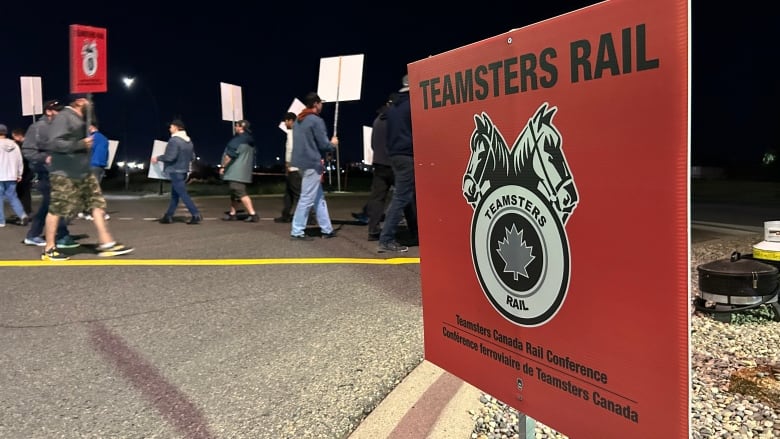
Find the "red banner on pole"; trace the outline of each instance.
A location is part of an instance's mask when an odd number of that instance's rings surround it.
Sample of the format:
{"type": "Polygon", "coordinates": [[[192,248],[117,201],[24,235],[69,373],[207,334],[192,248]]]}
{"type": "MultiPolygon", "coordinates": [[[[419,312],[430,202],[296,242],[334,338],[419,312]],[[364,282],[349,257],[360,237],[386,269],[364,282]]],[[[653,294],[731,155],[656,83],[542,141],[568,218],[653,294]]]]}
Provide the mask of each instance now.
{"type": "Polygon", "coordinates": [[[688,436],[689,368],[688,332],[690,311],[688,253],[689,4],[684,0],[611,0],[409,64],[420,234],[425,244],[420,247],[426,358],[503,402],[569,436],[587,438],[682,438],[688,436]]]}
{"type": "Polygon", "coordinates": [[[107,29],[81,25],[70,25],[70,93],[76,93],[107,92],[107,29]]]}

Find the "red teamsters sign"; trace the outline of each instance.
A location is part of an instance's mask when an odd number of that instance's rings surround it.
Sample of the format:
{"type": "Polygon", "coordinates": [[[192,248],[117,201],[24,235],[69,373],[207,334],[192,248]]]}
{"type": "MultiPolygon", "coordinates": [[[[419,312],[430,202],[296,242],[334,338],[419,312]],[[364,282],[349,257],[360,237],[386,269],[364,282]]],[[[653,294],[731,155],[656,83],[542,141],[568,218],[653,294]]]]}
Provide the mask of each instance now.
{"type": "Polygon", "coordinates": [[[689,5],[682,0],[611,0],[409,64],[420,229],[426,243],[420,247],[426,358],[520,411],[574,438],[682,438],[688,436],[689,368],[688,219],[689,5]]]}
{"type": "Polygon", "coordinates": [[[103,92],[107,91],[107,29],[80,25],[70,25],[70,93],[80,93],[103,92]]]}

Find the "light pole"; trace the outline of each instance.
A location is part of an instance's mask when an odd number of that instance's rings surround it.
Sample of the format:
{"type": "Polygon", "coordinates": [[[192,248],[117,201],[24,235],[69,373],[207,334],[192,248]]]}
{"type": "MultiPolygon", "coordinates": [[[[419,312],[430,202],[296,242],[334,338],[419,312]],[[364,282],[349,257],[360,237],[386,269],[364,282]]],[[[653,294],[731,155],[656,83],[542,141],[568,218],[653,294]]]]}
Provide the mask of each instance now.
{"type": "MultiPolygon", "coordinates": [[[[127,121],[128,117],[127,115],[128,109],[127,100],[125,100],[125,104],[123,108],[123,144],[124,161],[118,164],[123,168],[124,176],[125,192],[129,191],[129,176],[127,164],[129,159],[128,154],[127,131],[127,121]]],[[[121,78],[124,85],[127,90],[130,90],[133,84],[135,79],[130,77],[125,76],[121,78]]]]}
{"type": "MultiPolygon", "coordinates": [[[[159,123],[159,109],[156,97],[152,92],[150,88],[145,82],[141,81],[140,84],[148,94],[151,99],[153,107],[154,113],[154,124],[159,123]]],[[[123,76],[122,81],[128,91],[130,91],[136,82],[136,77],[123,76]]],[[[163,193],[163,180],[159,180],[159,194],[162,195],[163,193]]],[[[154,135],[156,138],[156,130],[154,130],[154,135]]],[[[127,154],[127,149],[125,149],[125,154],[127,154]]],[[[127,156],[126,159],[127,162],[127,156]]]]}

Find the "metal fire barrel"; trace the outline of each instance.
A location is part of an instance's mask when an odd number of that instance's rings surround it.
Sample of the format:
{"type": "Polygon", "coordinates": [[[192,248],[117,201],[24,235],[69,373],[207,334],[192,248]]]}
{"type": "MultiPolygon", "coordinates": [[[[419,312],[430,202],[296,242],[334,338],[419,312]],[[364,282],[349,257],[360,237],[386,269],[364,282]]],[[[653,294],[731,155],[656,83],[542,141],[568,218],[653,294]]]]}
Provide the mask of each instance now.
{"type": "Polygon", "coordinates": [[[759,261],[754,258],[744,258],[737,252],[730,257],[699,265],[697,269],[699,277],[699,287],[702,299],[739,308],[745,306],[762,304],[777,300],[778,286],[780,281],[778,277],[779,270],[775,266],[759,261]]]}

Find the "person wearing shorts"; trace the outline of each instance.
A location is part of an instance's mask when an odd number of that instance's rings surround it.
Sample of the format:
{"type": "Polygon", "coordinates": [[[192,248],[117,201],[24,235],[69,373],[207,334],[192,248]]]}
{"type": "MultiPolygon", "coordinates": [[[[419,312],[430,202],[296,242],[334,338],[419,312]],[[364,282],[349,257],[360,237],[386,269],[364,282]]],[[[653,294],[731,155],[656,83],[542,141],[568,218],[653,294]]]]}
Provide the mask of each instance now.
{"type": "Polygon", "coordinates": [[[70,257],[58,249],[55,242],[56,231],[61,218],[70,218],[86,208],[92,212],[93,222],[97,230],[98,239],[97,254],[104,257],[121,255],[133,252],[133,248],[116,242],[108,229],[104,218],[106,203],[101,191],[99,182],[90,170],[90,159],[93,140],[91,136],[87,135],[85,117],[91,115],[90,111],[91,103],[86,94],[73,94],[69,105],[57,114],[52,121],[49,140],[44,147],[51,156],[50,172],[51,198],[44,229],[46,243],[40,259],[51,261],[64,261],[70,257]]]}
{"type": "Polygon", "coordinates": [[[252,200],[247,191],[247,184],[252,182],[253,161],[255,152],[253,136],[251,134],[249,121],[241,120],[235,123],[235,135],[228,143],[223,154],[220,169],[220,175],[224,181],[228,182],[230,194],[230,207],[223,220],[230,221],[237,220],[237,208],[243,205],[248,215],[244,222],[259,222],[259,217],[254,208],[252,200]]]}

